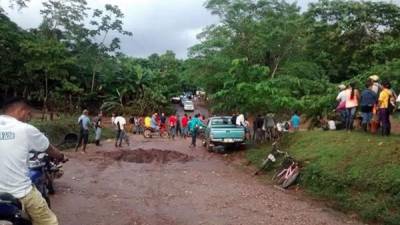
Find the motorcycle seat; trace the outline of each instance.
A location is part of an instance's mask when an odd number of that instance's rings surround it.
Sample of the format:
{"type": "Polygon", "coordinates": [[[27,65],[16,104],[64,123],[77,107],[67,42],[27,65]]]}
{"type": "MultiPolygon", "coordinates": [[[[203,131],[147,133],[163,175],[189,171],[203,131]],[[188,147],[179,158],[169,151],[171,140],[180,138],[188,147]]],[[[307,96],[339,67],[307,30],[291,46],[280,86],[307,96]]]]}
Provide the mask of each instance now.
{"type": "Polygon", "coordinates": [[[20,201],[16,198],[11,195],[12,194],[6,193],[0,193],[0,204],[6,204],[16,206],[17,208],[22,209],[22,205],[20,201]]]}

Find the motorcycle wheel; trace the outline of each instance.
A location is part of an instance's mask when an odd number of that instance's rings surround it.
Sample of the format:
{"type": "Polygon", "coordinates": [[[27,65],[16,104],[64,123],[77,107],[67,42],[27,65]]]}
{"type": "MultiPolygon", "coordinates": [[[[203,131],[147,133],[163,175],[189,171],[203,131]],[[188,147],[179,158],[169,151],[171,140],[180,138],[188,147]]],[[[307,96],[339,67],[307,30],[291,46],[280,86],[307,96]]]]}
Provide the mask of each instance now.
{"type": "Polygon", "coordinates": [[[151,131],[149,130],[145,130],[143,134],[145,138],[151,138],[152,136],[151,135],[151,131]]]}

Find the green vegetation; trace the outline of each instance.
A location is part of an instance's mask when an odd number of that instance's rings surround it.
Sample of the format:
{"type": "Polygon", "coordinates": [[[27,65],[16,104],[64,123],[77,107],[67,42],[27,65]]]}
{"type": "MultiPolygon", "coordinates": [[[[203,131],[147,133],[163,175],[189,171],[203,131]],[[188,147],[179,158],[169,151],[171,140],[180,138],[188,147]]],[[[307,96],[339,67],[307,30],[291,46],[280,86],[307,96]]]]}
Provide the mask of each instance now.
{"type": "MultiPolygon", "coordinates": [[[[120,36],[131,36],[131,32],[124,30],[122,21],[124,16],[118,6],[106,4],[103,9],[89,9],[86,0],[73,0],[53,1],[43,1],[41,13],[43,19],[39,27],[29,30],[21,29],[0,10],[0,91],[2,97],[13,96],[20,96],[26,98],[38,107],[42,108],[44,113],[51,112],[59,112],[76,113],[77,108],[89,108],[92,112],[97,111],[101,108],[105,111],[122,111],[129,113],[141,114],[164,110],[168,111],[170,97],[179,93],[184,89],[185,85],[180,76],[184,69],[182,60],[177,60],[173,51],[167,51],[162,55],[154,54],[146,58],[133,58],[120,53],[120,36]]],[[[30,5],[28,0],[10,0],[10,3],[22,6],[30,5]]]]}
{"type": "MultiPolygon", "coordinates": [[[[355,211],[359,213],[362,218],[368,221],[384,222],[384,224],[399,224],[400,218],[400,153],[399,149],[400,141],[398,135],[387,138],[354,132],[350,135],[346,132],[339,131],[333,132],[311,131],[290,134],[285,141],[286,145],[282,148],[300,161],[302,165],[300,184],[304,189],[313,194],[323,198],[335,200],[335,207],[346,212],[355,211]]],[[[248,150],[247,157],[251,161],[259,166],[267,151],[263,149],[248,150]]]]}
{"type": "MultiPolygon", "coordinates": [[[[198,36],[200,42],[190,48],[188,60],[179,60],[171,50],[161,55],[154,54],[146,58],[133,58],[120,53],[120,37],[134,35],[123,28],[123,12],[116,6],[107,3],[102,9],[89,9],[86,0],[63,0],[61,5],[58,1],[43,1],[41,13],[43,19],[40,26],[31,30],[21,29],[0,11],[0,91],[3,96],[23,96],[47,111],[73,112],[78,107],[87,107],[96,111],[102,106],[103,111],[124,111],[128,113],[141,114],[168,109],[168,99],[186,89],[203,88],[207,93],[214,112],[242,111],[254,114],[267,112],[286,113],[296,109],[310,116],[325,115],[335,107],[336,84],[343,82],[357,81],[360,88],[369,75],[379,74],[381,78],[392,81],[394,90],[399,89],[400,71],[400,6],[391,3],[370,1],[318,0],[302,11],[296,3],[289,3],[283,0],[207,0],[205,6],[210,12],[220,18],[219,23],[207,27],[198,36]],[[110,34],[119,36],[111,39],[110,34]]],[[[28,0],[10,0],[5,2],[24,7],[30,5],[28,0]]]]}
{"type": "Polygon", "coordinates": [[[296,109],[310,116],[323,115],[335,108],[336,84],[343,82],[348,83],[353,80],[358,82],[359,88],[363,88],[367,77],[376,73],[383,79],[393,80],[393,88],[397,89],[400,71],[399,62],[400,44],[400,7],[394,4],[385,2],[334,0],[323,0],[310,4],[306,11],[302,12],[296,4],[278,0],[208,0],[206,6],[212,13],[220,17],[220,23],[208,27],[199,36],[201,42],[191,48],[189,61],[191,66],[187,69],[188,79],[201,86],[209,93],[215,110],[223,112],[232,111],[240,111],[252,114],[270,112],[286,113],[296,109]]]}

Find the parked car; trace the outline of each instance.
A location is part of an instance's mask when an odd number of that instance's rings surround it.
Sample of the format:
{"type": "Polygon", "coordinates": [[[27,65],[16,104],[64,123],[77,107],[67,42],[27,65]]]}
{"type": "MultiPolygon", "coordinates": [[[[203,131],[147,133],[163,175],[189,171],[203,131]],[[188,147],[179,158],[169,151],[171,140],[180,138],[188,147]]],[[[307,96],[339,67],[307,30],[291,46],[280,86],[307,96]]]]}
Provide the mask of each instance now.
{"type": "Polygon", "coordinates": [[[184,102],[188,101],[190,99],[187,99],[187,97],[183,95],[181,95],[180,98],[180,104],[183,108],[184,104],[184,102]]]}
{"type": "Polygon", "coordinates": [[[183,104],[184,111],[194,111],[194,105],[192,101],[185,101],[183,104]]]}
{"type": "Polygon", "coordinates": [[[192,99],[193,97],[193,93],[191,92],[185,92],[185,94],[183,94],[187,97],[185,98],[192,99]]]}
{"type": "Polygon", "coordinates": [[[176,96],[175,96],[171,98],[171,102],[175,104],[176,104],[180,103],[181,99],[180,97],[176,96]]]}
{"type": "Polygon", "coordinates": [[[244,127],[236,126],[236,124],[232,124],[230,116],[220,116],[218,117],[212,117],[210,118],[205,131],[205,137],[203,143],[205,147],[206,147],[208,151],[212,151],[215,146],[239,146],[245,142],[245,131],[244,127]]]}

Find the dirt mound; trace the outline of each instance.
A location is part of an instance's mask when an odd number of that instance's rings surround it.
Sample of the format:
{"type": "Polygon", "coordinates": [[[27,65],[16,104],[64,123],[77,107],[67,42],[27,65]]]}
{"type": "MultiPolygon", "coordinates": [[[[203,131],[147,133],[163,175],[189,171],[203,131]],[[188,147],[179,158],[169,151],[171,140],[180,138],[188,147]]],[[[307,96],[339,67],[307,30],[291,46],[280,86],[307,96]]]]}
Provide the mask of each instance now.
{"type": "Polygon", "coordinates": [[[194,157],[175,151],[167,150],[151,149],[147,150],[141,149],[136,149],[134,150],[123,150],[115,152],[109,152],[105,153],[105,156],[113,158],[114,160],[135,163],[150,163],[155,162],[159,163],[164,164],[171,162],[177,162],[184,163],[192,160],[194,157]]]}

